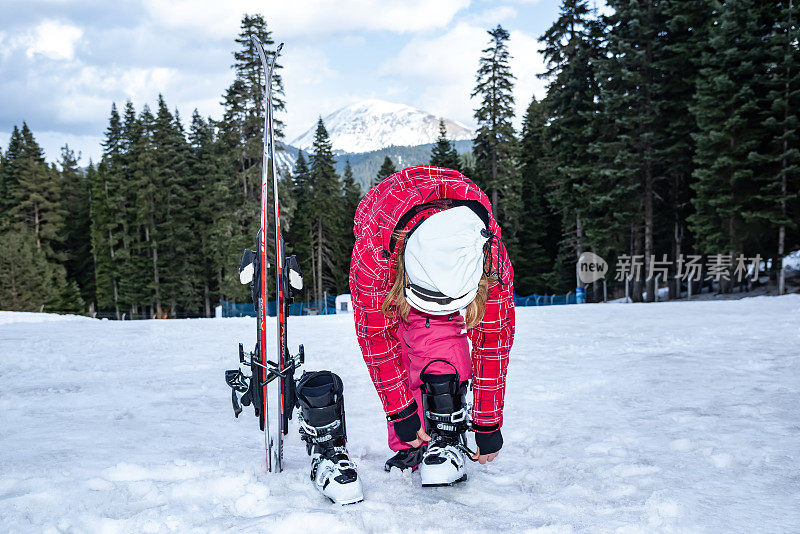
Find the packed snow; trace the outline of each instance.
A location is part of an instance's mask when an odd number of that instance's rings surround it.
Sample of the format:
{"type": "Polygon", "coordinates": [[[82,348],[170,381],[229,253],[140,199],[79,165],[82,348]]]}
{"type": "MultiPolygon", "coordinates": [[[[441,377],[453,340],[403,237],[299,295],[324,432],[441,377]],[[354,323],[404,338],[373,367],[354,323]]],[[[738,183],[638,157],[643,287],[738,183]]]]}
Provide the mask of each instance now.
{"type": "Polygon", "coordinates": [[[447,488],[421,488],[418,473],[383,472],[388,452],[383,412],[362,361],[349,315],[290,318],[290,345],[306,344],[306,369],[332,369],[344,378],[350,452],[364,481],[364,503],[337,507],[319,495],[308,480],[309,462],[293,421],[285,452],[285,472],[265,473],[263,437],[250,410],[234,420],[223,370],[235,367],[237,342],[253,345],[256,321],[248,318],[121,322],[0,311],[0,530],[10,532],[411,532],[524,530],[531,532],[797,532],[800,521],[800,295],[727,301],[613,305],[597,304],[517,309],[517,338],[511,356],[503,432],[506,444],[495,462],[484,466],[469,463],[467,483],[447,488]]]}
{"type": "MultiPolygon", "coordinates": [[[[439,123],[440,117],[410,106],[376,99],[371,99],[358,102],[342,108],[328,115],[323,119],[334,150],[340,153],[359,153],[371,151],[391,146],[416,146],[435,142],[439,135],[439,123]]],[[[444,119],[449,140],[471,140],[475,137],[475,132],[459,122],[448,119],[444,119]]],[[[289,144],[306,151],[312,150],[316,129],[316,124],[289,144]]]]}

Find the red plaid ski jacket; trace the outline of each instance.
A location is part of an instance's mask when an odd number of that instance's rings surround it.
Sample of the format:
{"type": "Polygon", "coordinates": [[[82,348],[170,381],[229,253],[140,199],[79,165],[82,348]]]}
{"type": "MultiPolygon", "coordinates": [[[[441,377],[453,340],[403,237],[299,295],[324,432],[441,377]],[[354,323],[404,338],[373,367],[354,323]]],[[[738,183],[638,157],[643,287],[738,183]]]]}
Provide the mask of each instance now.
{"type": "MultiPolygon", "coordinates": [[[[363,356],[387,416],[403,411],[414,399],[408,388],[408,378],[400,360],[401,349],[396,334],[399,317],[386,318],[380,307],[391,287],[397,263],[397,255],[392,235],[395,227],[410,228],[420,219],[459,203],[470,204],[477,212],[485,209],[491,232],[500,237],[500,227],[491,215],[491,205],[485,193],[469,179],[454,170],[422,165],[404,169],[390,176],[371,189],[359,204],[354,220],[355,246],[352,254],[349,278],[356,333],[363,356]]],[[[467,333],[472,343],[473,389],[474,393],[473,422],[476,431],[489,432],[501,427],[508,357],[513,341],[514,329],[513,269],[501,241],[495,239],[492,249],[495,265],[499,258],[503,284],[491,284],[484,319],[467,333]]]]}

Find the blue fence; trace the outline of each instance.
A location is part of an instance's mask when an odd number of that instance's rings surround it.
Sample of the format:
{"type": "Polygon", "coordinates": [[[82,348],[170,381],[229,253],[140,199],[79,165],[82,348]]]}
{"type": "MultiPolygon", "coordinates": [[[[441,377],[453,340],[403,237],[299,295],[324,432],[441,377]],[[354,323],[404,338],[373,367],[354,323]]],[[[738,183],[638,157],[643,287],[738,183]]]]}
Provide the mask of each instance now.
{"type": "Polygon", "coordinates": [[[524,296],[514,295],[515,306],[548,306],[553,305],[578,304],[578,296],[574,293],[569,293],[565,295],[541,295],[533,294],[529,296],[524,296]]]}
{"type": "MultiPolygon", "coordinates": [[[[514,295],[515,306],[542,306],[575,304],[579,303],[579,296],[574,293],[569,293],[565,295],[540,295],[534,294],[527,296],[514,295]]],[[[328,295],[327,301],[297,302],[290,305],[289,315],[295,316],[304,315],[327,315],[336,313],[336,299],[335,295],[328,295]]],[[[243,304],[230,302],[222,300],[222,317],[255,317],[256,314],[252,303],[243,304]]],[[[273,318],[276,314],[276,301],[269,301],[267,308],[267,314],[273,318]]]]}
{"type": "MultiPolygon", "coordinates": [[[[303,302],[297,302],[290,304],[289,311],[289,315],[295,316],[304,315],[327,315],[336,313],[336,295],[329,295],[326,301],[322,300],[305,303],[303,302]]],[[[223,317],[255,317],[256,315],[253,303],[235,303],[222,300],[221,303],[223,317]]],[[[276,316],[276,301],[269,301],[267,307],[267,314],[272,317],[276,316]]]]}

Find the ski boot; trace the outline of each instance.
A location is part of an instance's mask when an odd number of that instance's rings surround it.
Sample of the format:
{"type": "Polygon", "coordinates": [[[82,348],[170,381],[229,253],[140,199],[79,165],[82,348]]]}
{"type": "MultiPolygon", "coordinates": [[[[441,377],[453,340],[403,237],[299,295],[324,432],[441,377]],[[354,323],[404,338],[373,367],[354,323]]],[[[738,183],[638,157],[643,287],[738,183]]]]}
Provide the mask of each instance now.
{"type": "Polygon", "coordinates": [[[425,450],[424,444],[423,447],[402,449],[386,461],[384,468],[386,472],[390,472],[392,467],[394,467],[402,471],[409,468],[413,471],[417,469],[422,460],[425,450]]]}
{"type": "Polygon", "coordinates": [[[311,473],[310,477],[317,490],[336,504],[352,504],[363,500],[362,485],[356,471],[356,466],[350,461],[346,447],[346,432],[342,381],[337,375],[329,371],[304,372],[296,387],[296,398],[300,408],[299,419],[301,439],[306,442],[307,451],[312,459],[311,473]]]}
{"type": "Polygon", "coordinates": [[[423,373],[421,377],[422,381],[424,415],[427,432],[432,438],[423,456],[420,468],[422,486],[447,486],[466,480],[464,436],[468,428],[465,398],[467,383],[460,384],[456,374],[436,375],[423,373]]]}

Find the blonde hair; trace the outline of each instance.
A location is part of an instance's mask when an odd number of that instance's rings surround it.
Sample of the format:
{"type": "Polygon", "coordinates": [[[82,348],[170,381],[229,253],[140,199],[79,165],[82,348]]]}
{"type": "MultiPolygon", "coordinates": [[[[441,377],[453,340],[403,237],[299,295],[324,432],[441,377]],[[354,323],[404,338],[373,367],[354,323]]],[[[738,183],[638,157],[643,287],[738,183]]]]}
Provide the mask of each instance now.
{"type": "MultiPolygon", "coordinates": [[[[406,278],[402,256],[404,243],[405,231],[397,234],[396,248],[398,261],[393,284],[380,309],[385,317],[391,317],[396,312],[404,322],[408,322],[408,317],[411,307],[405,298],[404,289],[406,278]]],[[[489,277],[484,273],[479,282],[476,297],[466,306],[466,328],[470,329],[482,321],[488,297],[489,277]]]]}

